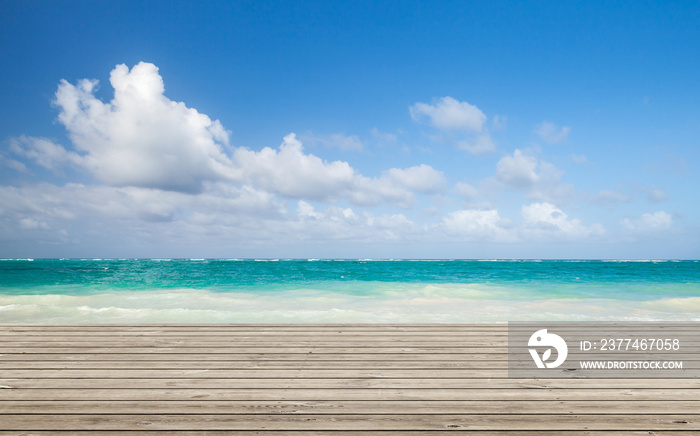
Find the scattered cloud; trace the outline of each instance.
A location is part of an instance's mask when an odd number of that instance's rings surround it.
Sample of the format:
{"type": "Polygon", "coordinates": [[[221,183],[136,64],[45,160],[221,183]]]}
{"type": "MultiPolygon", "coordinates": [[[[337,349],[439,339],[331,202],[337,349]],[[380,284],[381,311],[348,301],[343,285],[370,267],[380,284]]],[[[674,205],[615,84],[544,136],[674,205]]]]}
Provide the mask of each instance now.
{"type": "Polygon", "coordinates": [[[440,130],[462,130],[480,133],[486,120],[486,115],[477,107],[466,102],[461,102],[451,97],[447,96],[439,99],[433,104],[421,103],[417,103],[410,107],[410,113],[413,120],[417,122],[428,124],[440,130]]]}
{"type": "MultiPolygon", "coordinates": [[[[417,103],[409,108],[412,119],[417,122],[429,125],[452,137],[455,135],[462,136],[453,140],[457,147],[476,155],[484,154],[494,151],[496,147],[485,126],[487,117],[479,108],[467,102],[461,102],[448,96],[436,100],[433,104],[417,103]]],[[[443,140],[442,136],[437,136],[436,139],[443,140]]]]}
{"type": "Polygon", "coordinates": [[[516,148],[512,155],[505,155],[497,162],[495,179],[507,188],[526,190],[528,199],[547,201],[565,201],[573,195],[573,185],[560,183],[563,172],[550,163],[539,159],[516,148]]]}
{"type": "Polygon", "coordinates": [[[621,222],[627,229],[638,232],[649,232],[665,230],[671,227],[673,222],[673,219],[671,215],[663,211],[659,211],[652,213],[645,213],[638,218],[630,220],[626,218],[621,222]]]}
{"type": "Polygon", "coordinates": [[[510,187],[519,188],[528,188],[533,186],[540,180],[540,176],[537,172],[538,165],[538,161],[535,157],[523,154],[522,150],[516,149],[512,155],[506,155],[498,161],[496,171],[496,178],[501,182],[510,187]]]}
{"type": "Polygon", "coordinates": [[[427,165],[423,164],[405,169],[394,168],[387,171],[377,178],[357,177],[353,189],[348,194],[350,201],[357,205],[368,206],[377,206],[386,200],[404,208],[412,207],[416,201],[413,191],[425,194],[436,194],[441,192],[445,189],[446,181],[442,172],[438,171],[427,165]]]}
{"type": "Polygon", "coordinates": [[[441,225],[441,229],[446,235],[458,238],[462,240],[500,242],[549,242],[567,240],[580,240],[591,237],[599,236],[605,233],[604,227],[598,223],[586,227],[579,219],[571,219],[558,207],[550,203],[543,202],[523,205],[521,209],[522,221],[518,223],[502,217],[496,209],[466,209],[454,211],[444,216],[441,225]]]}
{"type": "Polygon", "coordinates": [[[604,233],[604,228],[599,224],[594,224],[588,227],[583,225],[579,219],[569,219],[567,215],[559,208],[553,204],[544,202],[546,203],[534,203],[522,206],[522,214],[524,221],[524,227],[526,238],[536,237],[540,238],[544,235],[557,236],[569,239],[579,239],[595,235],[600,235],[604,233]]]}
{"type": "Polygon", "coordinates": [[[513,240],[514,235],[509,228],[510,222],[501,218],[497,210],[493,209],[482,210],[480,209],[465,209],[452,212],[444,216],[442,220],[442,230],[447,234],[465,240],[476,240],[480,241],[485,240],[496,242],[504,242],[513,240]]]}
{"type": "Polygon", "coordinates": [[[376,215],[366,212],[359,214],[350,208],[342,208],[334,206],[328,206],[322,211],[318,211],[310,204],[301,200],[298,204],[298,212],[297,219],[291,221],[290,225],[296,230],[296,238],[303,240],[313,240],[322,241],[333,240],[374,241],[378,240],[393,241],[401,239],[417,231],[417,226],[403,214],[383,215],[376,215]]]}
{"type": "Polygon", "coordinates": [[[399,185],[424,194],[433,194],[444,191],[446,184],[446,180],[443,173],[434,169],[428,165],[423,164],[411,167],[404,169],[393,168],[388,171],[386,177],[394,181],[399,185]]]}
{"type": "Polygon", "coordinates": [[[566,126],[559,128],[553,123],[548,121],[544,121],[537,125],[534,131],[543,141],[549,144],[557,144],[562,142],[566,140],[571,131],[570,127],[566,126]]]}

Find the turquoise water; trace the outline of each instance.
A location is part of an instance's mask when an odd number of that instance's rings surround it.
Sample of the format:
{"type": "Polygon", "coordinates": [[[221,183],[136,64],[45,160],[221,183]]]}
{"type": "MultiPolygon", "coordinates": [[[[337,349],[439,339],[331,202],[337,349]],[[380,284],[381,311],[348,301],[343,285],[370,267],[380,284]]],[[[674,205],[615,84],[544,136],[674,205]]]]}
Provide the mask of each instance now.
{"type": "Polygon", "coordinates": [[[700,320],[700,263],[696,261],[616,261],[514,260],[485,261],[473,260],[262,260],[134,259],[117,260],[37,259],[0,261],[0,322],[58,322],[62,323],[103,322],[107,323],[136,322],[493,322],[539,320],[700,320]]]}

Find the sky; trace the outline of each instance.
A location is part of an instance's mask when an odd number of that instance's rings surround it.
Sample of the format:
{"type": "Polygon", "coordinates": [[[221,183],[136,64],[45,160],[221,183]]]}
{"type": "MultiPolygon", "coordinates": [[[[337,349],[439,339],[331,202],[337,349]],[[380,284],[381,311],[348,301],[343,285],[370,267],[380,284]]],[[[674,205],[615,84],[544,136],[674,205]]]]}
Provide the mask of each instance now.
{"type": "Polygon", "coordinates": [[[0,258],[84,257],[287,258],[547,258],[700,259],[700,177],[700,3],[630,1],[350,1],[71,1],[3,0],[0,7],[0,258]]]}

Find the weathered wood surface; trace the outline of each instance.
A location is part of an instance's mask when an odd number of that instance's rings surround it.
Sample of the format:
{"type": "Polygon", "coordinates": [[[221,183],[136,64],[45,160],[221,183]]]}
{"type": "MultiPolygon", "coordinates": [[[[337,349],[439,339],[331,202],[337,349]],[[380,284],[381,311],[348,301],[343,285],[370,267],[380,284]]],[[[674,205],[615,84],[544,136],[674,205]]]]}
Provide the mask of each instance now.
{"type": "Polygon", "coordinates": [[[221,325],[203,325],[0,325],[0,435],[71,433],[107,435],[123,431],[149,432],[154,435],[182,432],[187,434],[340,435],[467,434],[497,436],[509,434],[532,435],[672,435],[700,434],[700,379],[509,379],[507,371],[507,325],[221,325]]]}

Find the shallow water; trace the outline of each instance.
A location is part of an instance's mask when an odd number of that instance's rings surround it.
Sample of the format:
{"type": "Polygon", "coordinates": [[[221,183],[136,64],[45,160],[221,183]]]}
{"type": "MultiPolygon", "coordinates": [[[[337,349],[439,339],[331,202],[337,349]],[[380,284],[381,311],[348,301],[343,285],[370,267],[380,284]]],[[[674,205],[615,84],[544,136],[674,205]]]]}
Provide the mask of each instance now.
{"type": "Polygon", "coordinates": [[[320,260],[122,259],[37,259],[0,261],[0,322],[73,323],[166,323],[220,323],[403,322],[495,322],[537,320],[657,320],[700,321],[700,262],[689,261],[443,260],[320,260]]]}

